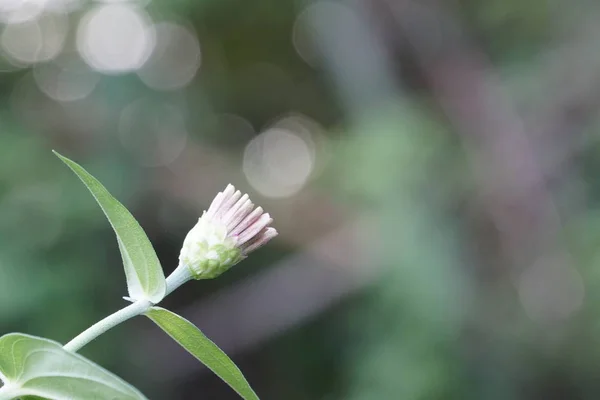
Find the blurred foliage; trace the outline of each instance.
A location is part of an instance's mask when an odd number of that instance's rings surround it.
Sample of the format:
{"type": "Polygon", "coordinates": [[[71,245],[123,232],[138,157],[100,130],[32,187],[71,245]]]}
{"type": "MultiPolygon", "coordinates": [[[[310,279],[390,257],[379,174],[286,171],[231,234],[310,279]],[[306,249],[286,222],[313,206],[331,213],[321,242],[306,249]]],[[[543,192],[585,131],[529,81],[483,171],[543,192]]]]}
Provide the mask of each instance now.
{"type": "MultiPolygon", "coordinates": [[[[135,74],[94,73],[98,81],[90,95],[75,101],[57,101],[47,96],[36,84],[33,65],[10,66],[0,77],[0,332],[20,331],[65,342],[86,327],[121,306],[125,289],[118,250],[111,230],[91,197],[49,151],[54,148],[80,162],[135,214],[153,242],[167,274],[174,269],[182,238],[217,190],[230,181],[247,190],[274,215],[281,237],[220,279],[184,288],[166,304],[173,309],[203,305],[202,300],[278,267],[327,233],[327,228],[343,225],[336,212],[349,220],[365,214],[374,220],[373,254],[363,272],[374,277],[365,287],[351,290],[332,307],[233,355],[262,399],[593,399],[600,391],[595,375],[600,363],[598,306],[600,245],[598,116],[597,21],[600,11],[595,1],[577,0],[567,4],[551,0],[419,2],[417,11],[435,11],[445,16],[429,27],[415,13],[413,27],[396,22],[390,1],[331,1],[339,8],[316,8],[331,30],[298,29],[300,17],[322,2],[262,0],[254,1],[150,1],[144,8],[155,21],[174,21],[195,32],[201,47],[201,64],[197,75],[184,87],[168,91],[152,89],[135,74]],[[450,49],[465,98],[494,83],[503,89],[518,119],[525,132],[537,155],[560,221],[559,243],[565,246],[585,292],[580,308],[563,320],[537,320],[523,304],[520,279],[499,239],[504,233],[488,211],[495,203],[484,190],[479,174],[493,162],[474,163],[484,141],[460,130],[480,116],[454,98],[444,97],[439,80],[455,71],[435,58],[432,66],[419,57],[419,50],[430,40],[434,49],[450,49]],[[295,113],[319,128],[309,132],[316,148],[310,178],[296,193],[270,197],[247,182],[244,160],[247,144],[288,113],[295,113]],[[338,18],[368,24],[365,31],[337,30],[338,18]],[[363,38],[372,33],[386,51],[371,53],[363,38]],[[393,96],[372,89],[380,77],[393,96]],[[125,109],[132,110],[126,136],[121,116],[125,109]],[[182,150],[177,149],[178,129],[185,132],[182,150]],[[444,32],[448,25],[458,28],[457,39],[444,32]],[[362,110],[350,109],[349,103],[367,104],[362,110]],[[453,111],[468,121],[458,125],[453,111]],[[490,78],[480,87],[472,81],[490,78]],[[167,134],[155,127],[164,122],[167,134]],[[407,37],[418,30],[423,36],[407,37]]],[[[193,370],[174,380],[149,379],[155,359],[134,360],[127,347],[146,326],[135,321],[105,335],[82,353],[134,384],[152,398],[236,398],[216,378],[193,370]]],[[[76,24],[97,3],[85,3],[69,14],[70,32],[64,53],[75,52],[76,24]]],[[[276,156],[268,172],[276,173],[295,152],[276,156]]],[[[481,137],[502,120],[486,118],[481,137]]],[[[276,303],[288,305],[285,291],[274,290],[276,303]]],[[[509,207],[501,211],[518,221],[521,214],[509,207]]],[[[536,237],[522,246],[535,248],[536,237]]],[[[229,338],[226,330],[215,342],[229,338]]]]}

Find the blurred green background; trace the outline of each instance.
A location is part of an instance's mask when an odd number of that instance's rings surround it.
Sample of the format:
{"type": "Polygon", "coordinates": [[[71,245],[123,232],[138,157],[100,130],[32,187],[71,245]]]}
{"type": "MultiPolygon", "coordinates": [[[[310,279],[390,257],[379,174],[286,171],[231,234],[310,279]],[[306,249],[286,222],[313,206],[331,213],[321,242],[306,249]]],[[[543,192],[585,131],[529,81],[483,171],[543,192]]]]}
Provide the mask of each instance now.
{"type": "MultiPolygon", "coordinates": [[[[237,362],[262,399],[402,399],[596,399],[600,393],[600,193],[600,7],[596,1],[514,0],[398,0],[310,1],[174,0],[168,1],[0,0],[0,333],[18,331],[66,342],[101,318],[124,306],[125,284],[117,245],[111,228],[87,190],[49,150],[54,149],[82,164],[131,210],[151,238],[167,274],[174,270],[183,238],[216,193],[231,182],[270,213],[281,236],[218,280],[189,283],[165,300],[164,305],[194,322],[237,362]]],[[[136,385],[151,399],[236,399],[236,394],[147,321],[140,317],[115,329],[83,349],[82,353],[136,385]]]]}

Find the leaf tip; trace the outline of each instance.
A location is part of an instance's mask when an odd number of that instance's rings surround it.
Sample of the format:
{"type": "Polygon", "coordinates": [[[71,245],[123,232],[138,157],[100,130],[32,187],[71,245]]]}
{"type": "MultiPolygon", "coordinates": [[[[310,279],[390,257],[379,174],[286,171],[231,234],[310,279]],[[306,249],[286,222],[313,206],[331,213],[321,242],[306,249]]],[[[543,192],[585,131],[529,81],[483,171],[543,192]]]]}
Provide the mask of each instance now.
{"type": "Polygon", "coordinates": [[[66,157],[62,155],[58,152],[56,150],[52,149],[52,153],[64,162],[64,161],[68,159],[66,157]]]}

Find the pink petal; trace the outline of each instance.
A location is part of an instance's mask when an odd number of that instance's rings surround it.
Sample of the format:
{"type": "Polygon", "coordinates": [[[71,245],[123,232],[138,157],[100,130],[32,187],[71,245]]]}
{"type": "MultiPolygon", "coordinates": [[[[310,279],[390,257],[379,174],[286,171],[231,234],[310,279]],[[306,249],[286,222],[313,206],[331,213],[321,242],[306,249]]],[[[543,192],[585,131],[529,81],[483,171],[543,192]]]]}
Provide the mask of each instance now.
{"type": "Polygon", "coordinates": [[[244,204],[248,199],[250,197],[246,194],[245,194],[225,213],[222,219],[225,224],[228,224],[230,220],[244,204]]]}
{"type": "Polygon", "coordinates": [[[215,213],[215,217],[221,220],[222,220],[224,216],[231,208],[237,201],[241,196],[241,192],[239,191],[235,191],[229,198],[225,199],[219,208],[216,214],[215,213]]]}
{"type": "Polygon", "coordinates": [[[268,213],[261,215],[261,217],[243,232],[239,236],[238,241],[238,245],[242,245],[253,238],[264,228],[270,224],[273,220],[268,213]]]}
{"type": "Polygon", "coordinates": [[[278,233],[275,228],[267,227],[260,232],[254,239],[246,244],[243,249],[243,254],[247,254],[263,246],[267,243],[272,239],[278,235],[278,233]]]}
{"type": "Polygon", "coordinates": [[[227,224],[226,229],[229,231],[233,230],[237,225],[239,225],[242,220],[250,214],[254,206],[254,204],[248,199],[239,209],[229,220],[227,224]]]}
{"type": "Polygon", "coordinates": [[[219,207],[223,199],[223,193],[219,192],[215,197],[212,202],[206,214],[208,218],[212,218],[219,207]]]}
{"type": "Polygon", "coordinates": [[[232,236],[238,235],[244,231],[252,224],[262,215],[264,210],[260,207],[258,207],[246,217],[234,228],[232,230],[229,235],[232,236]]]}
{"type": "Polygon", "coordinates": [[[208,216],[211,218],[215,217],[219,212],[224,202],[228,200],[234,192],[235,188],[230,183],[224,190],[218,194],[213,201],[209,210],[208,216]]]}

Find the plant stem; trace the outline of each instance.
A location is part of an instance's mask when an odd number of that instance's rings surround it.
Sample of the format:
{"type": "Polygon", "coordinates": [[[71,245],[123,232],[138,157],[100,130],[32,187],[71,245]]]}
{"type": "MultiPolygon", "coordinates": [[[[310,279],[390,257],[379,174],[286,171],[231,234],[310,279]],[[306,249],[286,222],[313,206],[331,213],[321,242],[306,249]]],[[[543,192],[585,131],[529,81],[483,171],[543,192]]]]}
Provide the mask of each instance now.
{"type": "MultiPolygon", "coordinates": [[[[65,350],[76,352],[84,346],[92,341],[105,332],[119,324],[138,315],[142,314],[152,307],[153,303],[147,300],[138,300],[98,322],[77,336],[64,346],[65,350]]],[[[177,288],[191,279],[191,273],[187,267],[180,265],[166,280],[167,285],[165,297],[177,288]]],[[[0,388],[1,395],[4,388],[0,388]]]]}
{"type": "Polygon", "coordinates": [[[176,289],[185,283],[192,279],[191,273],[188,267],[182,264],[181,264],[166,278],[166,292],[165,297],[167,296],[176,289]]]}
{"type": "Polygon", "coordinates": [[[10,400],[14,398],[18,394],[13,390],[14,388],[15,387],[11,387],[5,384],[4,386],[0,388],[0,400],[10,400]]]}
{"type": "Polygon", "coordinates": [[[64,346],[65,349],[71,351],[76,352],[84,346],[95,339],[102,334],[119,324],[129,319],[146,312],[153,304],[147,300],[137,300],[137,301],[120,310],[98,322],[77,336],[64,346]]]}

